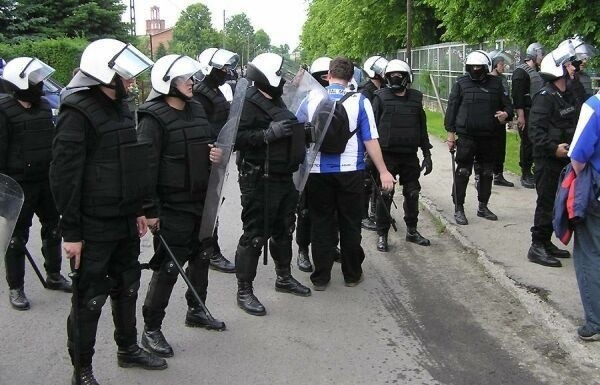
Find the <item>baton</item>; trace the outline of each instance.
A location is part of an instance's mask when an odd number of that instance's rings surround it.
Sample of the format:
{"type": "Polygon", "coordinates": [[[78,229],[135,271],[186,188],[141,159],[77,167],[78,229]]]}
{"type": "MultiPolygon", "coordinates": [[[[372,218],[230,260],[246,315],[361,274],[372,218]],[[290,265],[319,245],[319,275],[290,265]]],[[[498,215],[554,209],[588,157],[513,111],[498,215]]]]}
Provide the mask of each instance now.
{"type": "Polygon", "coordinates": [[[73,336],[73,351],[74,356],[73,360],[75,373],[76,385],[81,385],[81,372],[80,349],[80,337],[79,312],[78,305],[79,307],[79,269],[74,269],[74,261],[71,259],[71,265],[72,271],[68,275],[72,282],[72,314],[73,336]]]}
{"type": "Polygon", "coordinates": [[[43,286],[43,287],[47,289],[48,287],[46,280],[43,277],[33,258],[27,248],[25,244],[23,244],[23,250],[25,254],[36,274],[43,286]]]}
{"type": "Polygon", "coordinates": [[[207,308],[185,273],[181,265],[177,260],[175,256],[162,235],[158,230],[154,235],[158,237],[160,242],[175,265],[179,273],[182,277],[190,290],[194,298],[206,314],[208,319],[212,322],[215,320],[207,308]]]}
{"type": "Polygon", "coordinates": [[[269,142],[266,145],[266,153],[264,165],[264,172],[263,176],[264,184],[264,215],[263,230],[264,234],[263,257],[263,265],[267,265],[269,252],[268,248],[269,230],[269,211],[268,207],[269,201],[269,142]]]}
{"type": "MultiPolygon", "coordinates": [[[[395,232],[397,232],[397,228],[395,219],[394,219],[389,210],[383,197],[383,193],[381,189],[376,181],[372,175],[370,175],[373,185],[374,190],[377,198],[380,204],[382,204],[384,208],[384,211],[387,215],[390,221],[390,223],[395,232]]],[[[393,202],[393,197],[392,199],[392,204],[393,202]]],[[[395,203],[394,206],[396,206],[395,203]]]]}
{"type": "Polygon", "coordinates": [[[452,188],[453,198],[455,209],[456,212],[457,203],[456,186],[455,175],[456,171],[455,158],[455,154],[456,150],[454,148],[450,150],[452,166],[452,188]]]}

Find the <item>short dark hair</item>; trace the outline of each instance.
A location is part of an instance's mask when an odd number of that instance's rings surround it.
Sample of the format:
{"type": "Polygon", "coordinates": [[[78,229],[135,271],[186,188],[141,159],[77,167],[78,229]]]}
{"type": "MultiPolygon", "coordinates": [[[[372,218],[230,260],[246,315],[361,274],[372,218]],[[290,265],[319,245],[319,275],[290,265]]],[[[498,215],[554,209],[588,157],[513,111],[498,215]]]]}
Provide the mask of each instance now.
{"type": "Polygon", "coordinates": [[[351,60],[345,57],[336,57],[330,62],[329,69],[331,77],[345,80],[350,81],[354,74],[354,66],[351,60]]]}

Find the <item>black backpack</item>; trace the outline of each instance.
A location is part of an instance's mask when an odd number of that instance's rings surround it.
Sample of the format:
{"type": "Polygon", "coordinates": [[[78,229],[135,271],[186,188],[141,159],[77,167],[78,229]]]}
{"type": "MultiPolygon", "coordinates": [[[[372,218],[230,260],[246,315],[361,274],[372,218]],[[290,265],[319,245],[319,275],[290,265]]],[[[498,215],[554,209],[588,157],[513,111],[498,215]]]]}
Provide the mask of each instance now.
{"type": "Polygon", "coordinates": [[[339,101],[333,101],[327,98],[322,101],[317,107],[313,116],[312,123],[317,125],[316,121],[320,121],[324,124],[328,117],[331,110],[331,102],[335,103],[334,112],[333,116],[324,137],[320,147],[320,152],[330,154],[342,154],[346,147],[348,140],[356,133],[356,129],[352,131],[349,130],[349,122],[347,113],[342,103],[357,92],[348,92],[339,101]]]}

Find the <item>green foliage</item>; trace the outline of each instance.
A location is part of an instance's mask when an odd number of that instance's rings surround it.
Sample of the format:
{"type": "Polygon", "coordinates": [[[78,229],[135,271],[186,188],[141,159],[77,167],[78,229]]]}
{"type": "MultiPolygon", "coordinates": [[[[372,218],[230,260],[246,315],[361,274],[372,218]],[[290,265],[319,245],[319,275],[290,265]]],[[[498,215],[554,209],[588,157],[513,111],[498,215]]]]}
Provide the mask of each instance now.
{"type": "Polygon", "coordinates": [[[161,42],[157,48],[156,53],[154,59],[157,60],[161,58],[162,57],[167,55],[167,51],[163,43],[161,42]]]}
{"type": "Polygon", "coordinates": [[[57,39],[30,41],[23,41],[19,43],[11,45],[0,43],[0,52],[3,58],[7,61],[13,58],[22,56],[37,57],[57,70],[53,76],[61,83],[66,84],[71,78],[72,72],[74,68],[78,67],[81,55],[88,43],[85,39],[72,39],[63,38],[57,39]]]}
{"type": "Polygon", "coordinates": [[[170,45],[170,50],[179,54],[183,54],[194,57],[207,48],[220,46],[222,39],[221,35],[211,26],[211,13],[206,5],[198,3],[190,5],[182,12],[173,29],[173,40],[170,45]]]}
{"type": "MultiPolygon", "coordinates": [[[[406,2],[394,0],[375,1],[371,0],[313,0],[310,4],[307,20],[304,24],[301,37],[302,59],[307,62],[311,62],[314,58],[325,55],[330,56],[345,55],[358,61],[376,53],[394,52],[399,48],[406,45],[406,2]]],[[[437,27],[438,22],[434,18],[434,10],[421,1],[415,1],[413,8],[413,45],[423,45],[437,42],[440,34],[437,27]]]]}
{"type": "Polygon", "coordinates": [[[242,62],[246,63],[256,55],[256,46],[254,40],[254,29],[249,19],[244,12],[240,14],[236,14],[226,20],[225,26],[226,48],[231,51],[238,53],[243,58],[242,62]]]}
{"type": "Polygon", "coordinates": [[[254,51],[258,54],[266,52],[270,49],[270,46],[271,40],[269,36],[264,30],[260,29],[254,33],[253,41],[254,43],[254,51]]]}

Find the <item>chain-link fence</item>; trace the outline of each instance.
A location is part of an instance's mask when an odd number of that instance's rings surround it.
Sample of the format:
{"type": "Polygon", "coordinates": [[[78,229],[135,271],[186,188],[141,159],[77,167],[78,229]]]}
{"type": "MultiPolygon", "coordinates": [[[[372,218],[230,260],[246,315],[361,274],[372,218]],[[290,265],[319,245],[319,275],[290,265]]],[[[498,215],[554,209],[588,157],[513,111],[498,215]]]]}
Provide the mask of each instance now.
{"type": "MultiPolygon", "coordinates": [[[[446,105],[450,91],[458,76],[464,75],[464,62],[468,54],[474,50],[481,49],[487,52],[495,50],[502,51],[512,60],[508,60],[504,75],[508,79],[510,89],[511,84],[512,72],[522,61],[522,54],[525,48],[504,40],[472,45],[461,43],[445,43],[412,48],[413,87],[424,93],[426,106],[433,110],[439,110],[431,78],[435,82],[442,104],[446,105]]],[[[386,55],[389,59],[394,58],[406,60],[406,49],[400,49],[394,54],[386,55]]],[[[597,91],[600,81],[600,77],[592,77],[593,85],[597,91]]]]}

